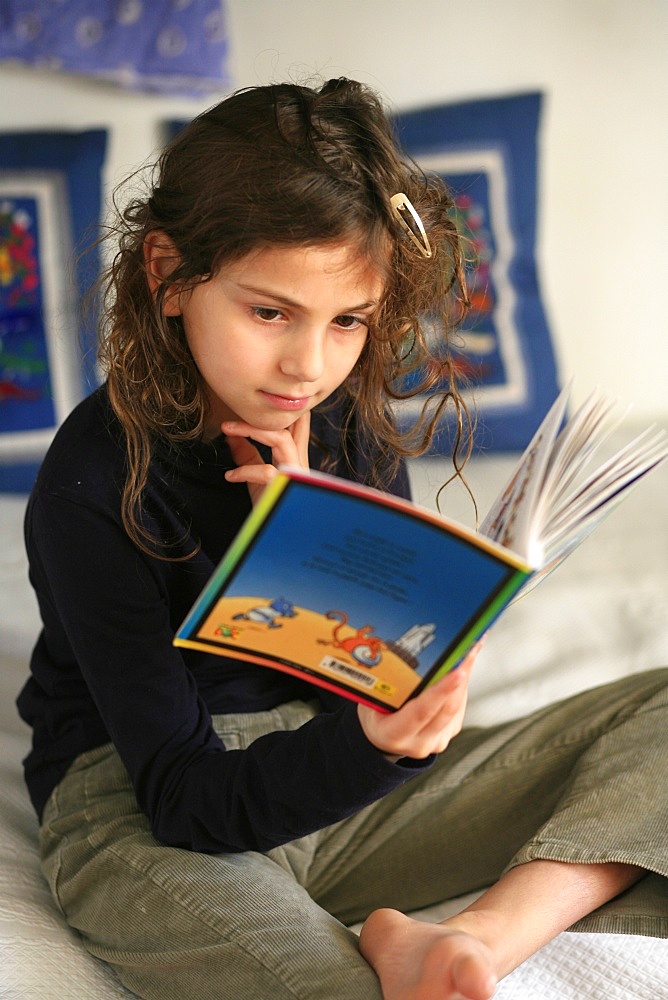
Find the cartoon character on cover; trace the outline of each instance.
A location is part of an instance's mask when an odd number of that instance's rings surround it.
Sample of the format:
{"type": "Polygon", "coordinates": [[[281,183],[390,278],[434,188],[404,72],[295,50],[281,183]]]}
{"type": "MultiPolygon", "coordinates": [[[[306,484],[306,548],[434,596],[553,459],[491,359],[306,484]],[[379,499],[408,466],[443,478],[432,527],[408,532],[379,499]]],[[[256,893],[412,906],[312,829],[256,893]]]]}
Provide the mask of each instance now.
{"type": "Polygon", "coordinates": [[[270,604],[253,607],[244,613],[239,613],[233,616],[235,620],[242,620],[251,621],[266,625],[270,629],[282,628],[282,622],[278,622],[276,618],[291,618],[296,616],[297,612],[291,602],[282,597],[274,599],[270,604]]]}
{"type": "Polygon", "coordinates": [[[231,626],[221,622],[215,630],[215,634],[224,638],[229,638],[236,639],[242,630],[235,626],[231,626]]]}
{"type": "Polygon", "coordinates": [[[381,638],[372,635],[373,626],[365,625],[357,629],[354,634],[345,638],[340,638],[340,631],[349,624],[347,613],[341,611],[330,611],[325,615],[329,619],[337,620],[338,624],[334,627],[331,641],[319,640],[323,644],[333,646],[346,652],[359,664],[366,667],[375,667],[381,662],[383,649],[388,648],[381,638]]]}

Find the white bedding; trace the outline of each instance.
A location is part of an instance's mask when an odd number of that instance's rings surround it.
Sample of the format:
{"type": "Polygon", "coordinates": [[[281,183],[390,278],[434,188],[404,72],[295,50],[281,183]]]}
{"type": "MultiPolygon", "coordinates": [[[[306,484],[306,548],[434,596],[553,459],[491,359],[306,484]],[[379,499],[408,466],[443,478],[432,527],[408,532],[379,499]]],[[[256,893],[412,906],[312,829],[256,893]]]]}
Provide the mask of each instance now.
{"type": "MultiPolygon", "coordinates": [[[[514,608],[495,626],[476,665],[469,716],[470,722],[485,723],[520,714],[560,696],[634,672],[668,663],[668,465],[649,478],[549,580],[514,608]]],[[[52,902],[37,866],[36,823],[21,779],[20,761],[28,746],[29,734],[15,714],[14,699],[26,674],[29,651],[38,627],[34,598],[27,583],[21,529],[25,497],[0,496],[0,997],[9,1000],[92,1000],[131,996],[104,965],[89,957],[52,902]]],[[[634,936],[564,933],[501,983],[494,997],[505,1000],[668,1000],[668,941],[634,936]]],[[[510,459],[486,457],[470,465],[469,478],[484,513],[493,494],[503,485],[510,459]]],[[[448,475],[444,463],[437,460],[421,460],[410,467],[416,500],[432,503],[434,487],[448,475]]],[[[470,523],[473,517],[460,489],[447,493],[446,512],[470,523]]],[[[453,910],[451,903],[420,914],[430,920],[453,910]]]]}

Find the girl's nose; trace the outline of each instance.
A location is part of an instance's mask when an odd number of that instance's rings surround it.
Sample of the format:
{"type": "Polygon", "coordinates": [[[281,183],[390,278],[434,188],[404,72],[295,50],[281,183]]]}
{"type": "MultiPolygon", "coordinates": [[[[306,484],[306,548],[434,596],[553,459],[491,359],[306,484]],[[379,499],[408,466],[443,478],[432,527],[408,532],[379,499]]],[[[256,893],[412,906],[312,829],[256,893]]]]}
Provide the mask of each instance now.
{"type": "Polygon", "coordinates": [[[295,332],[288,340],[287,346],[280,363],[282,373],[302,382],[314,382],[321,378],[325,370],[325,338],[321,331],[313,328],[309,328],[299,332],[295,332]]]}

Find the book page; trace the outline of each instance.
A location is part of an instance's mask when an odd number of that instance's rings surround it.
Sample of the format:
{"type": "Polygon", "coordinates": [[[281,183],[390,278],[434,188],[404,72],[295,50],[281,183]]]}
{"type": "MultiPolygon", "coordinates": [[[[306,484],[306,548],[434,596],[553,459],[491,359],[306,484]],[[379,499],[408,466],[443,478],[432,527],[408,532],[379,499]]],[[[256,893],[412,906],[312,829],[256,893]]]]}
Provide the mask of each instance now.
{"type": "Polygon", "coordinates": [[[541,534],[546,520],[555,510],[589,463],[600,446],[622,420],[619,416],[614,422],[610,418],[615,404],[594,392],[583,404],[562,430],[555,442],[540,497],[535,509],[535,528],[541,534]]]}
{"type": "Polygon", "coordinates": [[[569,385],[561,394],[526,451],[506,488],[480,530],[517,552],[538,568],[552,568],[574,549],[645,474],[668,457],[668,438],[664,431],[648,429],[597,466],[593,465],[603,444],[620,422],[620,417],[613,418],[615,402],[594,391],[559,431],[559,424],[565,411],[566,399],[571,389],[569,385]]]}
{"type": "Polygon", "coordinates": [[[480,533],[517,553],[532,564],[538,562],[531,551],[533,512],[540,496],[546,471],[549,465],[554,443],[564,418],[570,390],[570,383],[558,396],[527,447],[509,480],[490,510],[480,528],[480,533]]]}
{"type": "Polygon", "coordinates": [[[542,528],[541,541],[546,551],[553,556],[558,555],[561,547],[566,546],[570,549],[573,539],[589,533],[603,517],[609,513],[648,472],[666,460],[667,454],[666,435],[650,429],[631,441],[581,482],[574,483],[572,492],[564,496],[554,505],[542,528]]]}

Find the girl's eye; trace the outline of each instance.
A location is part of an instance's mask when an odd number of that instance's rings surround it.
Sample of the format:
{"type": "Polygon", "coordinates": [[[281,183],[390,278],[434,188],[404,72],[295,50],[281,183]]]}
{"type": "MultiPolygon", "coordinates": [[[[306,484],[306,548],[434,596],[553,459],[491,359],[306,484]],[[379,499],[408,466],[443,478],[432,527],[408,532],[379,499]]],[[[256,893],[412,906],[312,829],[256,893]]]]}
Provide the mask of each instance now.
{"type": "Polygon", "coordinates": [[[270,307],[253,307],[253,314],[259,319],[265,322],[272,322],[281,317],[282,313],[279,309],[270,307]]]}
{"type": "Polygon", "coordinates": [[[345,330],[357,330],[360,326],[364,326],[366,325],[360,317],[346,314],[344,315],[337,316],[335,320],[336,325],[345,330]]]}

